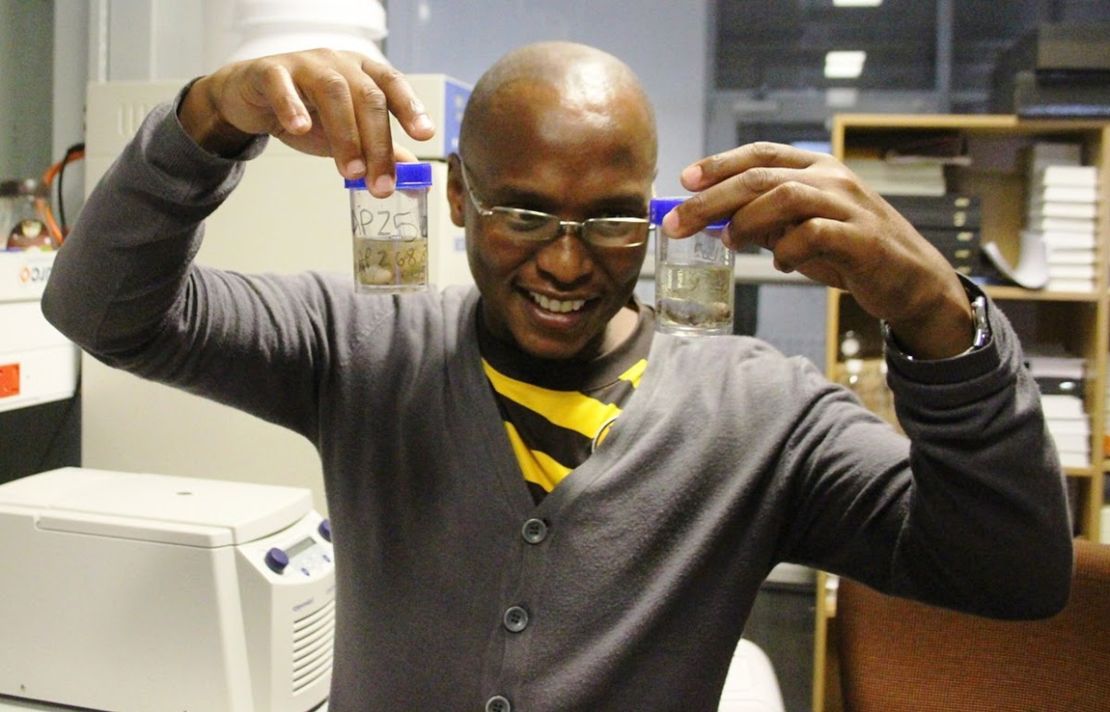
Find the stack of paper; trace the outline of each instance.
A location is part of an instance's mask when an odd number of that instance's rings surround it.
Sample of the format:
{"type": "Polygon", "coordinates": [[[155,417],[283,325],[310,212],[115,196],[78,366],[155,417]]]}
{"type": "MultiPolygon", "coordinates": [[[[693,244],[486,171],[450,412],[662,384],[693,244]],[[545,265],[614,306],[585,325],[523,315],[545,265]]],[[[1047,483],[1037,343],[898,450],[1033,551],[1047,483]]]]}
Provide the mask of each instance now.
{"type": "Polygon", "coordinates": [[[1091,436],[1090,419],[1084,407],[1085,362],[1084,358],[1067,355],[1027,353],[1026,363],[1041,392],[1041,400],[1049,432],[1053,436],[1063,467],[1087,468],[1091,466],[1091,436]]]}
{"type": "Polygon", "coordinates": [[[1097,249],[1098,167],[1081,165],[1081,147],[1077,144],[1040,142],[1033,146],[1029,167],[1026,229],[1044,243],[1047,265],[1047,289],[1059,291],[1093,291],[1097,283],[1097,249]]]}
{"type": "Polygon", "coordinates": [[[845,165],[858,175],[863,182],[877,192],[884,195],[894,195],[943,196],[946,192],[946,187],[943,164],[934,162],[901,162],[889,161],[880,157],[849,157],[844,161],[845,165]]]}

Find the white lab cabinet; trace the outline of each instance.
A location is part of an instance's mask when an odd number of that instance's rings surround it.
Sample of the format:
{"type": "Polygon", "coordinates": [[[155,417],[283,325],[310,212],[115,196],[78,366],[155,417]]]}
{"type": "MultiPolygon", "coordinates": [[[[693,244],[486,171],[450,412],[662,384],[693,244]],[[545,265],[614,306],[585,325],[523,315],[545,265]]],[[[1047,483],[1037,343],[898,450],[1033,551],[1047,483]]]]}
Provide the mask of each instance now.
{"type": "Polygon", "coordinates": [[[29,251],[0,251],[0,412],[31,406],[72,397],[76,388],[78,368],[77,348],[47,322],[41,313],[40,300],[53,264],[55,252],[29,251]]]}

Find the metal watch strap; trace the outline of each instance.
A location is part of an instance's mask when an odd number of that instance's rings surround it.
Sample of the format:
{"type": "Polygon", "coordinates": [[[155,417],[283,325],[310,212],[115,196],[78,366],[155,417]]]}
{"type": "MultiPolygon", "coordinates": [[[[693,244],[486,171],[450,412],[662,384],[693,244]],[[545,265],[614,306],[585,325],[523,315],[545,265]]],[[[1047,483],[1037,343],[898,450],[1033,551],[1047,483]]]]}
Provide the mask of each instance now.
{"type": "MultiPolygon", "coordinates": [[[[975,329],[972,345],[964,351],[948,358],[958,358],[969,354],[981,349],[990,341],[991,333],[987,311],[987,304],[986,297],[981,294],[975,295],[968,293],[972,310],[975,329]]],[[[914,357],[904,352],[895,338],[889,325],[886,321],[881,321],[882,334],[887,348],[903,358],[913,361],[914,357]]]]}

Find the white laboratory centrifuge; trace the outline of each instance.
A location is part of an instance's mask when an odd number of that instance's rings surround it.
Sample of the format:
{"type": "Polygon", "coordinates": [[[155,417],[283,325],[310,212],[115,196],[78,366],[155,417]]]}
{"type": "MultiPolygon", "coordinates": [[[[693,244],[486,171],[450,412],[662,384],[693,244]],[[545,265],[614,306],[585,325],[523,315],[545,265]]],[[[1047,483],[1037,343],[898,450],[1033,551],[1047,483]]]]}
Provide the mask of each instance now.
{"type": "Polygon", "coordinates": [[[326,699],[331,676],[334,633],[334,568],[330,524],[313,510],[309,489],[65,467],[0,485],[0,636],[0,701],[70,705],[93,710],[231,712],[304,712],[318,708],[326,699]]]}

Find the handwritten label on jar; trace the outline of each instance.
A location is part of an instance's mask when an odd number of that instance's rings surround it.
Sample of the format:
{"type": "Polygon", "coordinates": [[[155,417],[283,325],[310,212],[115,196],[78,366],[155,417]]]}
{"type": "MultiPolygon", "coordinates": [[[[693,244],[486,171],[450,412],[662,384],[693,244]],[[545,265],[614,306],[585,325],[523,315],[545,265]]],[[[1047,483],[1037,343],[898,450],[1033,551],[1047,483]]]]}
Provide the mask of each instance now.
{"type": "Polygon", "coordinates": [[[352,231],[354,238],[354,265],[356,285],[367,290],[421,289],[427,284],[428,249],[425,226],[419,223],[419,213],[411,211],[397,212],[359,208],[352,211],[352,231]]]}
{"type": "Polygon", "coordinates": [[[423,237],[417,214],[411,211],[393,213],[387,210],[373,210],[366,208],[358,208],[351,211],[352,227],[352,234],[357,238],[365,238],[376,237],[382,239],[414,239],[423,237]]]}

